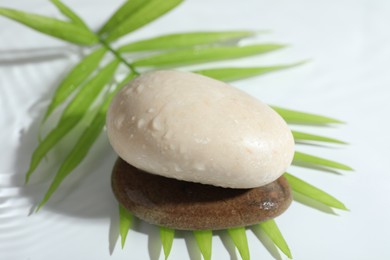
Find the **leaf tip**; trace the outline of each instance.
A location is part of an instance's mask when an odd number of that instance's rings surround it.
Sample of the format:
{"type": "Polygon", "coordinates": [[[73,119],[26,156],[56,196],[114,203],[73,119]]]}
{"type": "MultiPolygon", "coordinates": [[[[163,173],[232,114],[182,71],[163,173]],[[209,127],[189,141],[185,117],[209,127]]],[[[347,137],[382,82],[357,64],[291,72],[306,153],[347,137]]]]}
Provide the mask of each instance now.
{"type": "Polygon", "coordinates": [[[123,251],[125,244],[126,240],[126,236],[121,236],[121,248],[123,251]]]}
{"type": "Polygon", "coordinates": [[[37,207],[35,211],[35,213],[38,213],[43,206],[44,206],[45,202],[43,201],[41,201],[37,207]]]}
{"type": "Polygon", "coordinates": [[[342,165],[344,166],[343,169],[344,170],[354,172],[355,170],[351,167],[347,165],[342,165]]]}
{"type": "Polygon", "coordinates": [[[333,139],[333,143],[343,145],[351,145],[349,144],[351,143],[347,142],[337,139],[333,139]]]}
{"type": "Polygon", "coordinates": [[[32,171],[30,168],[26,173],[25,178],[25,182],[23,183],[28,184],[29,182],[32,171]]]}
{"type": "Polygon", "coordinates": [[[279,248],[283,253],[284,254],[289,258],[287,259],[293,259],[292,253],[291,253],[290,249],[286,243],[286,249],[285,247],[283,251],[279,248]]]}
{"type": "Polygon", "coordinates": [[[341,124],[346,124],[346,122],[338,119],[333,118],[329,118],[330,120],[329,119],[330,122],[328,123],[341,124]]]}
{"type": "Polygon", "coordinates": [[[350,209],[345,206],[344,203],[343,204],[340,200],[339,203],[337,206],[335,205],[332,207],[334,208],[348,212],[350,212],[350,209]]]}

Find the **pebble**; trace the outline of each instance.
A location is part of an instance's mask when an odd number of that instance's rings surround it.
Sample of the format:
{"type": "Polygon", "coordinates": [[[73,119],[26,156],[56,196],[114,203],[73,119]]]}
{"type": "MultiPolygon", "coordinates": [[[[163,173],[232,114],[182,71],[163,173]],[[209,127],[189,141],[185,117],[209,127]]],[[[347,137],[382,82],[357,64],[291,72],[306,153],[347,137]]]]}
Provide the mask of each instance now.
{"type": "Polygon", "coordinates": [[[112,188],[118,201],[135,216],[151,224],[182,230],[215,230],[252,225],[276,217],[284,212],[290,206],[292,199],[291,190],[285,178],[280,176],[276,181],[261,187],[248,189],[238,189],[224,188],[173,179],[147,173],[130,165],[123,160],[119,158],[114,166],[112,174],[112,188]]]}

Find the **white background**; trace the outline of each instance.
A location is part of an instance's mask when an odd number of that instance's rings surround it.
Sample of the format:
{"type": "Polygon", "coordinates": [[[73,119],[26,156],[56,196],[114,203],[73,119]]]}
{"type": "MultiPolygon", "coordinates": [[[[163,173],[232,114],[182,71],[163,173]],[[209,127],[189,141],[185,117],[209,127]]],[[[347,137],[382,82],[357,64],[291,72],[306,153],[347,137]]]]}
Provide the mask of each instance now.
{"type": "MultiPolygon", "coordinates": [[[[142,29],[124,40],[138,39],[170,32],[204,30],[246,29],[257,30],[267,29],[273,31],[258,40],[288,43],[291,47],[273,54],[241,61],[245,65],[277,64],[309,59],[310,63],[295,69],[234,83],[238,87],[270,104],[327,115],[344,120],[347,124],[323,129],[316,127],[294,127],[313,133],[319,133],[348,141],[350,145],[327,148],[315,146],[304,146],[296,149],[352,165],[356,172],[346,172],[339,175],[292,167],[290,172],[324,189],[343,201],[351,211],[347,212],[336,211],[336,215],[322,212],[296,202],[277,221],[292,251],[294,258],[302,260],[320,259],[390,259],[388,240],[390,232],[389,188],[390,104],[390,34],[388,28],[390,21],[390,2],[377,0],[331,1],[286,0],[208,1],[190,0],[157,22],[142,29]]],[[[137,222],[134,231],[130,231],[125,249],[121,251],[119,243],[115,243],[117,235],[117,205],[110,189],[110,172],[115,156],[103,135],[83,164],[39,213],[27,216],[36,202],[40,199],[48,184],[44,178],[34,178],[31,185],[23,186],[23,179],[29,163],[29,157],[37,143],[39,121],[56,84],[65,73],[78,59],[78,49],[0,17],[0,255],[1,259],[162,259],[157,228],[137,222]]],[[[84,18],[92,28],[97,29],[122,1],[84,0],[65,1],[84,18]]],[[[62,17],[47,1],[39,0],[32,1],[0,0],[0,7],[10,7],[57,17],[62,17]]],[[[183,232],[175,239],[170,259],[201,259],[189,233],[183,232]]],[[[237,259],[228,238],[221,232],[213,237],[213,259],[237,259]]],[[[253,233],[248,231],[252,259],[274,259],[253,233]]],[[[48,157],[49,163],[40,169],[52,170],[50,163],[62,156],[58,151],[48,157]]]]}

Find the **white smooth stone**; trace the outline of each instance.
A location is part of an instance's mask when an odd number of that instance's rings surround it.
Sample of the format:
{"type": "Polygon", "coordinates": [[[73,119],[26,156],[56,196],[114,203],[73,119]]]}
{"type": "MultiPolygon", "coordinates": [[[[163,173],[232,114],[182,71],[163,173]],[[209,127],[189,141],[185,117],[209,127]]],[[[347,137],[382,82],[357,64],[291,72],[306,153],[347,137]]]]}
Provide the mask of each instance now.
{"type": "Polygon", "coordinates": [[[110,143],[119,156],[130,164],[147,172],[181,180],[232,188],[250,188],[265,185],[275,180],[283,174],[292,161],[294,153],[294,139],[285,121],[267,105],[247,94],[225,83],[192,73],[175,71],[156,71],[144,74],[133,80],[118,93],[111,103],[107,116],[107,129],[110,143]]]}

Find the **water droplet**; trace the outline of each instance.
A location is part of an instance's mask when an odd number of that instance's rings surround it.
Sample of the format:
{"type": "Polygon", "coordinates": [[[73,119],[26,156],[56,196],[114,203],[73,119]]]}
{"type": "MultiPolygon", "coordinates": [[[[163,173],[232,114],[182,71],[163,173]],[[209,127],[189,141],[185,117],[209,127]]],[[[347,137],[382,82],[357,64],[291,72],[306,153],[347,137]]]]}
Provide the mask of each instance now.
{"type": "Polygon", "coordinates": [[[115,124],[114,122],[116,128],[118,129],[122,128],[125,117],[125,115],[124,114],[120,114],[115,120],[115,124]]]}
{"type": "Polygon", "coordinates": [[[198,163],[196,163],[193,165],[194,169],[200,171],[204,171],[205,169],[205,165],[202,163],[196,162],[198,163]]]}
{"type": "Polygon", "coordinates": [[[145,125],[145,120],[141,118],[142,119],[139,119],[137,123],[137,127],[140,129],[141,128],[145,125]]]}
{"type": "Polygon", "coordinates": [[[132,116],[131,119],[133,121],[135,121],[136,117],[134,116],[132,116]]]}
{"type": "Polygon", "coordinates": [[[155,112],[155,109],[154,108],[150,108],[146,111],[149,113],[151,113],[155,112]]]}
{"type": "Polygon", "coordinates": [[[210,139],[208,138],[195,138],[195,142],[199,144],[208,144],[210,141],[210,139]]]}
{"type": "Polygon", "coordinates": [[[152,129],[157,131],[161,131],[163,128],[163,127],[160,117],[156,116],[158,117],[155,117],[152,121],[152,129]]]}
{"type": "Polygon", "coordinates": [[[165,134],[164,133],[163,139],[171,139],[173,134],[172,133],[172,132],[168,130],[165,134]]]}
{"type": "Polygon", "coordinates": [[[174,168],[176,172],[182,172],[183,171],[181,167],[179,165],[175,164],[174,163],[174,168]]]}

